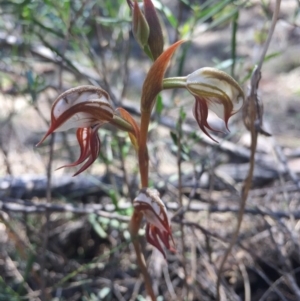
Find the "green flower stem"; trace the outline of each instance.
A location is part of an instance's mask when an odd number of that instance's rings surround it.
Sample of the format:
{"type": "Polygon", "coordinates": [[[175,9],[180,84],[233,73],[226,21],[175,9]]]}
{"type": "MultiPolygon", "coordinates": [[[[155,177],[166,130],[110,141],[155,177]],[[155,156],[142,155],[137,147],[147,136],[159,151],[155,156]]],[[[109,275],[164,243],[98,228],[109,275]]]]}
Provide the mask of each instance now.
{"type": "Polygon", "coordinates": [[[167,78],[163,79],[163,89],[171,89],[182,88],[186,88],[186,78],[188,77],[174,77],[172,78],[167,78]]]}
{"type": "Polygon", "coordinates": [[[115,126],[119,129],[124,131],[129,132],[134,134],[134,130],[131,124],[129,123],[121,117],[117,115],[114,115],[112,121],[111,119],[110,124],[114,125],[115,126]]]}

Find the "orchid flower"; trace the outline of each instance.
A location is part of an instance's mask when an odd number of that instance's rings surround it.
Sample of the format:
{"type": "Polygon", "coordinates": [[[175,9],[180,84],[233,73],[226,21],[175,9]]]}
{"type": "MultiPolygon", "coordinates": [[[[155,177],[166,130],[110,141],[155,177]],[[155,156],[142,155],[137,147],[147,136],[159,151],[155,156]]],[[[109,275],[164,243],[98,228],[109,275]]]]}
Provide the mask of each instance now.
{"type": "Polygon", "coordinates": [[[166,208],[163,202],[160,198],[159,192],[155,189],[148,188],[144,188],[140,190],[138,195],[133,202],[134,210],[138,212],[142,212],[145,217],[147,222],[146,227],[146,238],[149,243],[155,247],[166,257],[163,247],[164,245],[169,251],[175,252],[174,248],[170,246],[169,239],[171,239],[174,245],[174,241],[171,232],[170,221],[168,217],[166,208]]]}
{"type": "Polygon", "coordinates": [[[104,90],[100,88],[92,86],[79,86],[79,87],[70,89],[58,96],[52,105],[51,114],[51,124],[49,130],[38,144],[39,146],[51,133],[55,132],[64,131],[73,128],[81,128],[93,126],[97,124],[109,122],[113,117],[114,112],[108,93],[104,90]]]}
{"type": "Polygon", "coordinates": [[[223,119],[227,128],[228,128],[228,119],[239,110],[243,106],[244,95],[243,91],[239,85],[234,79],[224,72],[213,68],[206,67],[199,69],[185,77],[167,78],[163,80],[163,89],[176,88],[186,88],[195,98],[195,102],[193,112],[195,118],[201,130],[209,137],[214,140],[207,131],[207,129],[215,131],[207,122],[208,112],[209,109],[215,113],[219,118],[223,119]]]}
{"type": "MultiPolygon", "coordinates": [[[[111,123],[119,128],[133,133],[131,135],[135,136],[135,130],[125,118],[118,116],[112,106],[110,98],[107,92],[99,87],[89,86],[80,86],[74,89],[70,89],[58,96],[54,102],[51,111],[51,122],[49,130],[38,144],[39,146],[52,132],[64,131],[73,128],[77,128],[76,136],[80,147],[80,156],[75,162],[65,165],[59,168],[68,167],[72,167],[84,163],[74,176],[86,170],[97,158],[99,154],[101,145],[98,133],[99,127],[106,123],[111,123]]],[[[129,113],[123,109],[122,114],[128,117],[129,113]]]]}

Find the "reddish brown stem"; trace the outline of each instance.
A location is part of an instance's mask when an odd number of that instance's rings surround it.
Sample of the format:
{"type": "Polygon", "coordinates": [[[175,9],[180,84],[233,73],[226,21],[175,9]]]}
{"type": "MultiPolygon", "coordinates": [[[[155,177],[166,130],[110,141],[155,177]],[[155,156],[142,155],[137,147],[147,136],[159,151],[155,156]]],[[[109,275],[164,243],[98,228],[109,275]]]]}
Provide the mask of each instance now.
{"type": "MultiPolygon", "coordinates": [[[[147,293],[151,298],[152,301],[157,301],[152,287],[151,278],[148,272],[145,260],[140,246],[140,242],[138,238],[138,232],[140,228],[143,215],[144,214],[134,211],[130,223],[129,228],[137,259],[138,265],[143,275],[146,289],[147,293]]],[[[148,182],[149,160],[147,146],[147,142],[148,128],[150,120],[150,112],[142,112],[141,119],[140,137],[139,141],[138,152],[139,168],[141,180],[141,187],[148,187],[148,182]]]]}
{"type": "Polygon", "coordinates": [[[138,237],[138,233],[143,216],[143,214],[135,211],[132,216],[129,226],[129,228],[132,240],[136,254],[137,260],[138,265],[143,275],[146,289],[147,293],[151,298],[152,301],[156,301],[156,298],[152,287],[151,278],[148,272],[145,260],[140,247],[140,242],[138,237]]]}
{"type": "Polygon", "coordinates": [[[141,119],[140,137],[139,146],[138,156],[139,162],[139,167],[141,179],[141,186],[144,187],[148,187],[148,179],[149,165],[149,161],[147,145],[148,130],[150,119],[150,112],[142,112],[141,119]]]}

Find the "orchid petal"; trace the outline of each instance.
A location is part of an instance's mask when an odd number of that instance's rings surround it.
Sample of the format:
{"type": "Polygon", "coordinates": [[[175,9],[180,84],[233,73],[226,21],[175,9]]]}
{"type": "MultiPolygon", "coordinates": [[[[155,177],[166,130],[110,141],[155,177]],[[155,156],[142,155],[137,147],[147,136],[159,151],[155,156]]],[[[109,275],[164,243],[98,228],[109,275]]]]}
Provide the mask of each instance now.
{"type": "Polygon", "coordinates": [[[205,99],[202,99],[198,97],[195,97],[196,100],[193,109],[193,114],[201,130],[210,138],[214,141],[217,142],[214,138],[212,138],[210,134],[207,132],[206,128],[207,128],[212,131],[219,132],[211,127],[208,123],[207,121],[208,115],[208,106],[205,99]]]}
{"type": "Polygon", "coordinates": [[[66,167],[73,167],[78,165],[86,161],[81,167],[73,176],[75,176],[87,169],[98,157],[100,152],[101,143],[97,132],[101,124],[99,124],[91,128],[79,128],[77,131],[77,139],[80,146],[80,155],[78,159],[74,162],[60,167],[58,169],[66,167]]]}
{"type": "Polygon", "coordinates": [[[163,255],[165,259],[166,257],[166,255],[164,251],[161,243],[163,243],[157,239],[157,234],[155,230],[158,229],[154,227],[150,224],[147,224],[146,227],[146,238],[149,243],[153,246],[156,247],[163,255]]]}

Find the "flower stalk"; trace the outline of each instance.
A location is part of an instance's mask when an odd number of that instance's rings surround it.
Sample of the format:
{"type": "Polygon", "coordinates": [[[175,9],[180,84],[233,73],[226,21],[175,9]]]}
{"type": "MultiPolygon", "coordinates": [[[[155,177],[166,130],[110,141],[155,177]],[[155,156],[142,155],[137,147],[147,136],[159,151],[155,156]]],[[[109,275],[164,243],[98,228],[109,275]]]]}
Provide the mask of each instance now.
{"type": "Polygon", "coordinates": [[[148,112],[142,112],[141,117],[140,139],[138,151],[138,156],[139,166],[141,181],[141,187],[148,187],[149,178],[149,160],[147,144],[148,130],[149,125],[150,121],[150,113],[148,112]]]}
{"type": "Polygon", "coordinates": [[[151,301],[156,301],[156,298],[152,287],[152,283],[151,278],[148,272],[146,263],[141,248],[140,240],[138,234],[140,227],[141,222],[143,218],[143,213],[134,211],[129,224],[129,229],[133,245],[135,250],[137,263],[139,267],[144,278],[146,290],[151,299],[151,301]]]}

